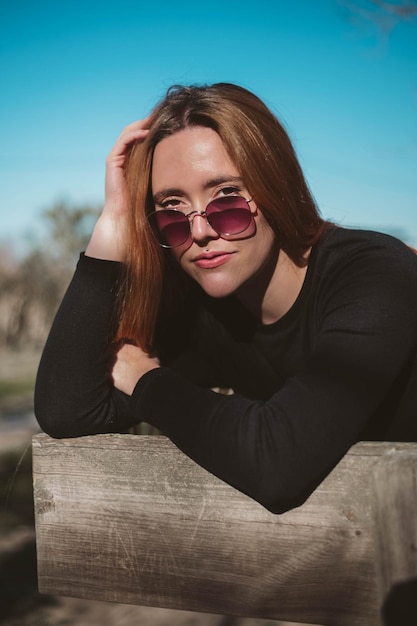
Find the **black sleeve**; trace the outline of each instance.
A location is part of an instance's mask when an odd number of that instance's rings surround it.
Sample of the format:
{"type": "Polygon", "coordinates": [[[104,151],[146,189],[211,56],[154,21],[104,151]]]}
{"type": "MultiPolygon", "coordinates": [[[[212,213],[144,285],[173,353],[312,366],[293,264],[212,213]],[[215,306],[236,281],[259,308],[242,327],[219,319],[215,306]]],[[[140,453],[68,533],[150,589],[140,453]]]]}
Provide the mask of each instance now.
{"type": "MultiPolygon", "coordinates": [[[[38,370],[35,389],[35,413],[39,424],[44,431],[53,437],[60,438],[112,432],[125,432],[132,426],[146,420],[147,415],[132,410],[130,397],[115,388],[111,376],[113,360],[112,342],[117,328],[117,293],[123,272],[123,267],[121,263],[96,259],[81,254],[75,273],[56,315],[42,354],[38,370]]],[[[172,361],[173,365],[199,384],[215,386],[216,382],[212,379],[213,369],[196,357],[188,343],[182,354],[172,361]]]]}
{"type": "Polygon", "coordinates": [[[390,390],[416,351],[417,317],[417,272],[414,258],[397,258],[396,252],[382,256],[359,253],[340,269],[338,274],[330,277],[320,301],[319,339],[316,347],[300,371],[266,402],[254,401],[238,395],[221,396],[193,385],[173,371],[163,368],[149,372],[138,383],[132,397],[132,411],[146,416],[146,420],[164,431],[186,453],[204,467],[260,502],[269,509],[278,512],[301,503],[355,442],[359,440],[363,430],[384,402],[390,390]]]}
{"type": "Polygon", "coordinates": [[[35,414],[42,429],[53,437],[69,437],[108,432],[122,432],[139,421],[128,412],[124,395],[114,389],[110,374],[112,359],[110,345],[116,328],[115,311],[116,294],[123,267],[117,262],[102,261],[81,255],[76,271],[55,318],[40,361],[35,388],[35,414]]]}

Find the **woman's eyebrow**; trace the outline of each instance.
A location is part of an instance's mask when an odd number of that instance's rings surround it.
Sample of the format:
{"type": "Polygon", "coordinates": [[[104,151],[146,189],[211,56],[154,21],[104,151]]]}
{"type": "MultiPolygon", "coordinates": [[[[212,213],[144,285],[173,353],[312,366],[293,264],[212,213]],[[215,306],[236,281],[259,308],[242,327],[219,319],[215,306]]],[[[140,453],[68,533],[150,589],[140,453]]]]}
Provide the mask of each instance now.
{"type": "MultiPolygon", "coordinates": [[[[226,175],[219,176],[209,179],[204,183],[203,188],[205,190],[211,189],[219,185],[227,183],[229,184],[242,185],[243,182],[240,176],[226,175]]],[[[160,190],[153,195],[153,200],[155,204],[159,204],[163,199],[169,196],[182,196],[186,195],[183,189],[175,187],[171,187],[169,188],[165,188],[160,190]]]]}
{"type": "Polygon", "coordinates": [[[230,183],[242,185],[243,184],[242,180],[240,176],[226,175],[209,179],[204,185],[204,189],[209,189],[225,183],[230,183]]]}
{"type": "Polygon", "coordinates": [[[180,196],[184,195],[184,191],[179,188],[166,188],[156,192],[153,196],[153,200],[155,204],[156,204],[160,203],[163,199],[169,196],[180,196]]]}

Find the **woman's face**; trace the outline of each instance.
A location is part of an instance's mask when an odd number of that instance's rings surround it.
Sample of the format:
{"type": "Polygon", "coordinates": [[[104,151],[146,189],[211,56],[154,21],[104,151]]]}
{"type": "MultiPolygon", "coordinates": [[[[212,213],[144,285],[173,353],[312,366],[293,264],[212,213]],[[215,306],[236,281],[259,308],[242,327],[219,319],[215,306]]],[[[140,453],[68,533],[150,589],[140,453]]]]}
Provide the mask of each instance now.
{"type": "MultiPolygon", "coordinates": [[[[153,159],[152,180],[152,191],[156,210],[174,208],[187,214],[191,211],[204,211],[211,200],[228,195],[240,195],[246,199],[250,199],[250,193],[246,188],[236,167],[231,160],[218,134],[208,127],[190,127],[164,139],[156,146],[153,159]]],[[[248,227],[238,235],[220,236],[207,222],[204,216],[195,215],[191,223],[191,237],[185,244],[172,249],[172,253],[184,270],[212,297],[222,297],[250,289],[264,271],[270,273],[271,263],[276,263],[278,253],[275,235],[257,207],[255,198],[249,202],[252,218],[248,227]]]]}

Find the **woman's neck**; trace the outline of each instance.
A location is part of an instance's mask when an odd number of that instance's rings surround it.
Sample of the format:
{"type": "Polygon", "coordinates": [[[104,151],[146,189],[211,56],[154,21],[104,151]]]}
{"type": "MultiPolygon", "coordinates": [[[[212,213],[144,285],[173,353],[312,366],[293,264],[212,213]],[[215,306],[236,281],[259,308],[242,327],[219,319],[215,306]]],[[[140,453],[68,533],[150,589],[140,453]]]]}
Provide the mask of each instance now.
{"type": "Polygon", "coordinates": [[[300,267],[281,249],[270,259],[268,265],[256,276],[252,278],[251,283],[241,287],[236,295],[242,304],[247,310],[264,324],[271,324],[279,320],[288,312],[295,302],[303,285],[308,265],[308,260],[310,253],[310,248],[304,256],[305,263],[300,267]]]}

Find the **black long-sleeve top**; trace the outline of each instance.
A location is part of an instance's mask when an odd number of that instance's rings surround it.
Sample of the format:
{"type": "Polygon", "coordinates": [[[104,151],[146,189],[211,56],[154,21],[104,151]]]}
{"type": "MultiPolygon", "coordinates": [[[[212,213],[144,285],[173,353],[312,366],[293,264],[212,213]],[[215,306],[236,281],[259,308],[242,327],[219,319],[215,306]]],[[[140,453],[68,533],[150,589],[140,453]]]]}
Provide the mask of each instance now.
{"type": "Polygon", "coordinates": [[[40,426],[53,437],[70,437],[107,432],[122,432],[142,420],[157,427],[196,462],[273,511],[280,512],[301,503],[355,442],[362,440],[417,440],[417,256],[400,241],[383,234],[331,227],[312,250],[304,285],[293,307],[278,322],[265,326],[252,317],[233,296],[215,301],[196,289],[157,331],[156,347],[163,367],[148,372],[139,381],[131,397],[113,388],[110,371],[112,357],[110,346],[117,322],[115,312],[116,294],[121,273],[121,264],[81,256],[74,276],[55,319],[39,367],[35,396],[35,410],[40,426]],[[216,386],[233,388],[234,395],[220,395],[210,389],[216,386]]]}

